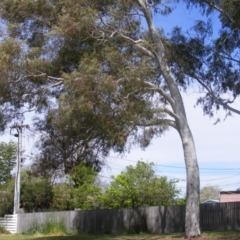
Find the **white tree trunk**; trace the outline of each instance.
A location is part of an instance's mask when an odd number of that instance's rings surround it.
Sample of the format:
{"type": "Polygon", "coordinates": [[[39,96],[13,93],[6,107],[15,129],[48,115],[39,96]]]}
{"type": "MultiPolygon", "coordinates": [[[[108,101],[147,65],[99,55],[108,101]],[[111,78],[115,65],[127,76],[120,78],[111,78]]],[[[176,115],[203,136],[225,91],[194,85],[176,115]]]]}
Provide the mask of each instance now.
{"type": "Polygon", "coordinates": [[[183,119],[183,123],[178,124],[180,125],[178,130],[181,138],[183,147],[187,178],[186,181],[186,201],[185,224],[185,233],[186,237],[193,237],[201,235],[199,221],[199,210],[200,188],[199,171],[196,152],[193,137],[187,122],[183,119]]]}
{"type": "Polygon", "coordinates": [[[171,100],[167,99],[170,104],[175,115],[176,127],[180,135],[182,142],[183,147],[186,170],[187,180],[186,205],[185,228],[185,233],[186,237],[196,237],[200,235],[199,216],[200,183],[199,176],[199,171],[196,152],[193,137],[188,124],[187,119],[185,112],[185,109],[180,91],[168,65],[164,47],[162,41],[160,33],[157,30],[152,20],[151,8],[149,5],[147,0],[137,0],[138,3],[145,17],[152,40],[156,47],[154,57],[158,63],[161,72],[169,89],[171,100]]]}
{"type": "Polygon", "coordinates": [[[176,120],[176,128],[180,135],[183,147],[184,157],[185,162],[187,179],[186,180],[186,201],[185,224],[185,233],[186,237],[193,237],[200,236],[199,212],[200,190],[200,186],[199,171],[197,157],[194,140],[189,126],[185,112],[185,109],[180,91],[170,72],[167,67],[164,68],[168,70],[163,70],[163,74],[169,88],[171,96],[174,100],[172,107],[173,111],[178,117],[176,120]]]}

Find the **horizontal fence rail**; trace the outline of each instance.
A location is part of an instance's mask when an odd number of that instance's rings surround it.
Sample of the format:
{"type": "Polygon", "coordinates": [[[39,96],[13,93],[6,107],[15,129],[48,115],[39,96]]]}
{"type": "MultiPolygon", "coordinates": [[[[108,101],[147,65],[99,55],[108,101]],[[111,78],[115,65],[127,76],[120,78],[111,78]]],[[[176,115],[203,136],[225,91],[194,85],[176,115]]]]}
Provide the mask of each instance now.
{"type": "Polygon", "coordinates": [[[17,233],[17,215],[5,215],[4,218],[0,218],[0,226],[5,228],[5,229],[11,233],[17,233]]]}
{"type": "MultiPolygon", "coordinates": [[[[33,226],[40,225],[48,221],[60,221],[65,224],[68,230],[75,231],[79,231],[87,233],[95,233],[99,234],[108,233],[135,233],[140,232],[161,233],[184,232],[185,226],[185,205],[180,206],[163,206],[145,207],[129,209],[114,209],[84,210],[44,213],[21,213],[18,217],[18,233],[26,231],[33,226]]],[[[224,203],[204,204],[200,205],[200,225],[202,231],[215,230],[240,230],[240,202],[235,202],[233,203],[224,203]]]]}

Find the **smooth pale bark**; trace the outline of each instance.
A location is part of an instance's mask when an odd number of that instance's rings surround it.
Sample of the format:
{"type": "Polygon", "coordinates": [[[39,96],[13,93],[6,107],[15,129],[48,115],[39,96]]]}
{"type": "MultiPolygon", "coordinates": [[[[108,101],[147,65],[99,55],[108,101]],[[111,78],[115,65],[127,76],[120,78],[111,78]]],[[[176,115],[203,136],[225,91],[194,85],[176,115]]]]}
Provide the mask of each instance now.
{"type": "Polygon", "coordinates": [[[150,7],[147,0],[137,0],[138,3],[144,15],[147,22],[149,31],[151,35],[152,40],[156,47],[156,51],[154,56],[158,63],[160,69],[169,89],[171,97],[173,101],[168,101],[172,108],[172,110],[176,116],[175,118],[177,131],[178,131],[182,141],[185,162],[187,178],[186,206],[185,227],[185,231],[186,237],[195,237],[201,234],[200,230],[199,221],[199,210],[200,188],[199,171],[195,146],[192,134],[188,123],[182,98],[180,91],[176,83],[169,67],[166,60],[165,54],[165,50],[161,40],[161,37],[154,24],[152,20],[152,15],[150,7]]]}
{"type": "Polygon", "coordinates": [[[181,118],[179,125],[178,130],[181,137],[183,147],[187,178],[186,204],[185,221],[185,233],[187,237],[199,236],[201,234],[200,230],[199,219],[199,210],[200,188],[199,171],[195,146],[192,134],[188,125],[187,121],[181,118]]]}

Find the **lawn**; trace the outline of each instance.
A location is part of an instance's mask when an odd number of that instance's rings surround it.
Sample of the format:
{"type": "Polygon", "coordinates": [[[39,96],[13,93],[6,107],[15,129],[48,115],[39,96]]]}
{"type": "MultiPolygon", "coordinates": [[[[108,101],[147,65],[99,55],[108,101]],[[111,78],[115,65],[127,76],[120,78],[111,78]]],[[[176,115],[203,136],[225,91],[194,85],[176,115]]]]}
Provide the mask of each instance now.
{"type": "MultiPolygon", "coordinates": [[[[50,235],[51,236],[35,235],[32,236],[28,235],[0,235],[0,239],[3,240],[58,240],[109,240],[113,239],[114,240],[165,240],[181,240],[185,239],[182,233],[178,233],[174,234],[148,234],[126,235],[87,235],[83,234],[77,235],[63,235],[65,236],[57,235],[58,236],[50,235]]],[[[197,239],[200,240],[240,240],[240,232],[238,231],[224,231],[222,232],[207,232],[203,233],[202,237],[197,239]]]]}

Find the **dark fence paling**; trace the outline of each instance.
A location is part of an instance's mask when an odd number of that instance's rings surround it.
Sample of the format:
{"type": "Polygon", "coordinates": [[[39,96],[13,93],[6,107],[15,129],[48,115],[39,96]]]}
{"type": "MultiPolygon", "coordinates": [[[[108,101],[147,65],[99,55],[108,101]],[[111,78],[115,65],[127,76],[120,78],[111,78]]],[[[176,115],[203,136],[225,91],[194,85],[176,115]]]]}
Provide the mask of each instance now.
{"type": "Polygon", "coordinates": [[[77,228],[82,232],[99,234],[104,233],[124,233],[122,232],[133,233],[146,232],[157,233],[184,232],[184,224],[185,206],[155,206],[153,207],[145,207],[129,209],[116,209],[94,210],[82,210],[78,212],[77,219],[74,221],[79,223],[77,228]]]}
{"type": "MultiPolygon", "coordinates": [[[[32,225],[41,224],[50,220],[50,219],[61,220],[66,225],[69,230],[78,231],[88,233],[102,234],[107,233],[136,233],[140,232],[163,233],[184,232],[185,228],[185,206],[163,206],[145,207],[129,209],[76,210],[78,211],[43,213],[23,213],[19,214],[18,219],[19,224],[18,229],[18,233],[25,231],[32,225]]],[[[240,230],[240,202],[232,202],[234,203],[204,204],[200,205],[200,225],[202,231],[217,230],[240,230]]]]}
{"type": "Polygon", "coordinates": [[[228,203],[224,203],[204,204],[200,205],[200,224],[201,228],[203,231],[216,230],[239,230],[240,228],[240,202],[230,202],[228,203]]]}
{"type": "MultiPolygon", "coordinates": [[[[161,207],[149,207],[130,209],[116,209],[102,210],[80,211],[79,215],[81,220],[79,227],[83,232],[100,233],[140,232],[163,233],[180,232],[184,232],[185,226],[185,206],[163,206],[161,207]]],[[[202,231],[219,230],[240,230],[240,202],[232,202],[230,203],[202,204],[200,206],[200,226],[202,231]]]]}

